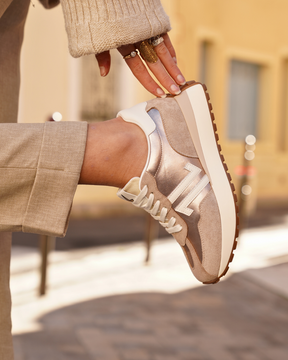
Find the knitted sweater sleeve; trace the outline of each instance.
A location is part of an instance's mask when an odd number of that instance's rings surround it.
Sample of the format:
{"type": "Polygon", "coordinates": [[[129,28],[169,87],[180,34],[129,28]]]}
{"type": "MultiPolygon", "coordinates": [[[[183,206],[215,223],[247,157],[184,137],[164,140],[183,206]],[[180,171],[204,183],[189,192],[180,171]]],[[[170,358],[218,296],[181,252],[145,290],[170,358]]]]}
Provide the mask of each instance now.
{"type": "Polygon", "coordinates": [[[171,29],[169,19],[164,10],[160,0],[60,0],[62,6],[69,43],[69,51],[73,57],[79,57],[83,55],[95,54],[121,46],[134,43],[166,32],[171,29]]]}

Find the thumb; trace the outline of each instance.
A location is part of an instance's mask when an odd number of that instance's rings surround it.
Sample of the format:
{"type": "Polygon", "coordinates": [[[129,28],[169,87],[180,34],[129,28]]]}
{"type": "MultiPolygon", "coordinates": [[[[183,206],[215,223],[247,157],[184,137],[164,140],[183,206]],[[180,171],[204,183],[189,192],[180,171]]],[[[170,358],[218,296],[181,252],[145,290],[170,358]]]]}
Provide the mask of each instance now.
{"type": "Polygon", "coordinates": [[[97,60],[101,76],[104,77],[109,73],[111,63],[111,59],[110,52],[108,51],[106,51],[99,54],[96,54],[95,56],[97,60]]]}

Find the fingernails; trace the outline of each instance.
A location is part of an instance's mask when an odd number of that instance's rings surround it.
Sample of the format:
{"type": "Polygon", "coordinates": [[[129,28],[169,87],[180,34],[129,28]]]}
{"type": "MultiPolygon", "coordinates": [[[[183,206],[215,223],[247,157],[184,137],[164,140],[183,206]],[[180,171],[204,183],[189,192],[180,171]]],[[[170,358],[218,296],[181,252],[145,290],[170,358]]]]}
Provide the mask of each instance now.
{"type": "Polygon", "coordinates": [[[170,88],[173,93],[177,95],[181,93],[181,91],[179,87],[174,84],[172,84],[170,88]]]}
{"type": "Polygon", "coordinates": [[[185,85],[186,83],[186,81],[184,77],[180,74],[177,76],[177,80],[180,85],[185,85]]]}
{"type": "Polygon", "coordinates": [[[158,96],[159,95],[161,98],[166,98],[166,94],[164,92],[161,88],[157,88],[156,92],[158,96]]]}
{"type": "Polygon", "coordinates": [[[103,78],[104,77],[106,76],[106,68],[104,66],[100,66],[99,68],[100,70],[100,74],[103,78]]]}
{"type": "Polygon", "coordinates": [[[173,59],[176,65],[177,65],[177,61],[176,57],[173,57],[173,59]]]}

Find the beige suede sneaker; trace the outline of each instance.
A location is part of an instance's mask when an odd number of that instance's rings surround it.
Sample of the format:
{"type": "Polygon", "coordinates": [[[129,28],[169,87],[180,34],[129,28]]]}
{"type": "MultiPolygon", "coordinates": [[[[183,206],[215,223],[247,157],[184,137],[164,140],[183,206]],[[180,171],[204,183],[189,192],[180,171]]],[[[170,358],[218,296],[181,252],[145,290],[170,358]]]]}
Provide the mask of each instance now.
{"type": "Polygon", "coordinates": [[[183,250],[190,267],[196,278],[205,284],[216,283],[227,272],[229,265],[233,258],[233,251],[236,247],[237,227],[238,221],[235,190],[220,151],[214,118],[206,87],[199,83],[191,82],[183,87],[180,95],[163,99],[156,99],[139,104],[129,109],[119,112],[118,116],[122,117],[125,121],[137,124],[146,134],[148,145],[148,158],[144,169],[140,178],[132,178],[123,189],[119,189],[118,196],[149,212],[177,241],[183,250]]]}

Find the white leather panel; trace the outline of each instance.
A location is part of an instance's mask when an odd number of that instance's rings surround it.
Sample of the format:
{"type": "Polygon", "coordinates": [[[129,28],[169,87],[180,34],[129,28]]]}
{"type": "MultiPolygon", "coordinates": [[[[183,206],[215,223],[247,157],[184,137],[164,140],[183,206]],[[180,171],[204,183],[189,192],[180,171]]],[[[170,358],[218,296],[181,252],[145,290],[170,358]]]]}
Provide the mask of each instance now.
{"type": "Polygon", "coordinates": [[[117,115],[117,117],[121,117],[123,119],[127,122],[133,123],[141,127],[141,128],[145,133],[147,137],[156,129],[156,125],[146,111],[147,102],[143,102],[143,103],[138,104],[128,109],[121,110],[117,115]]]}

